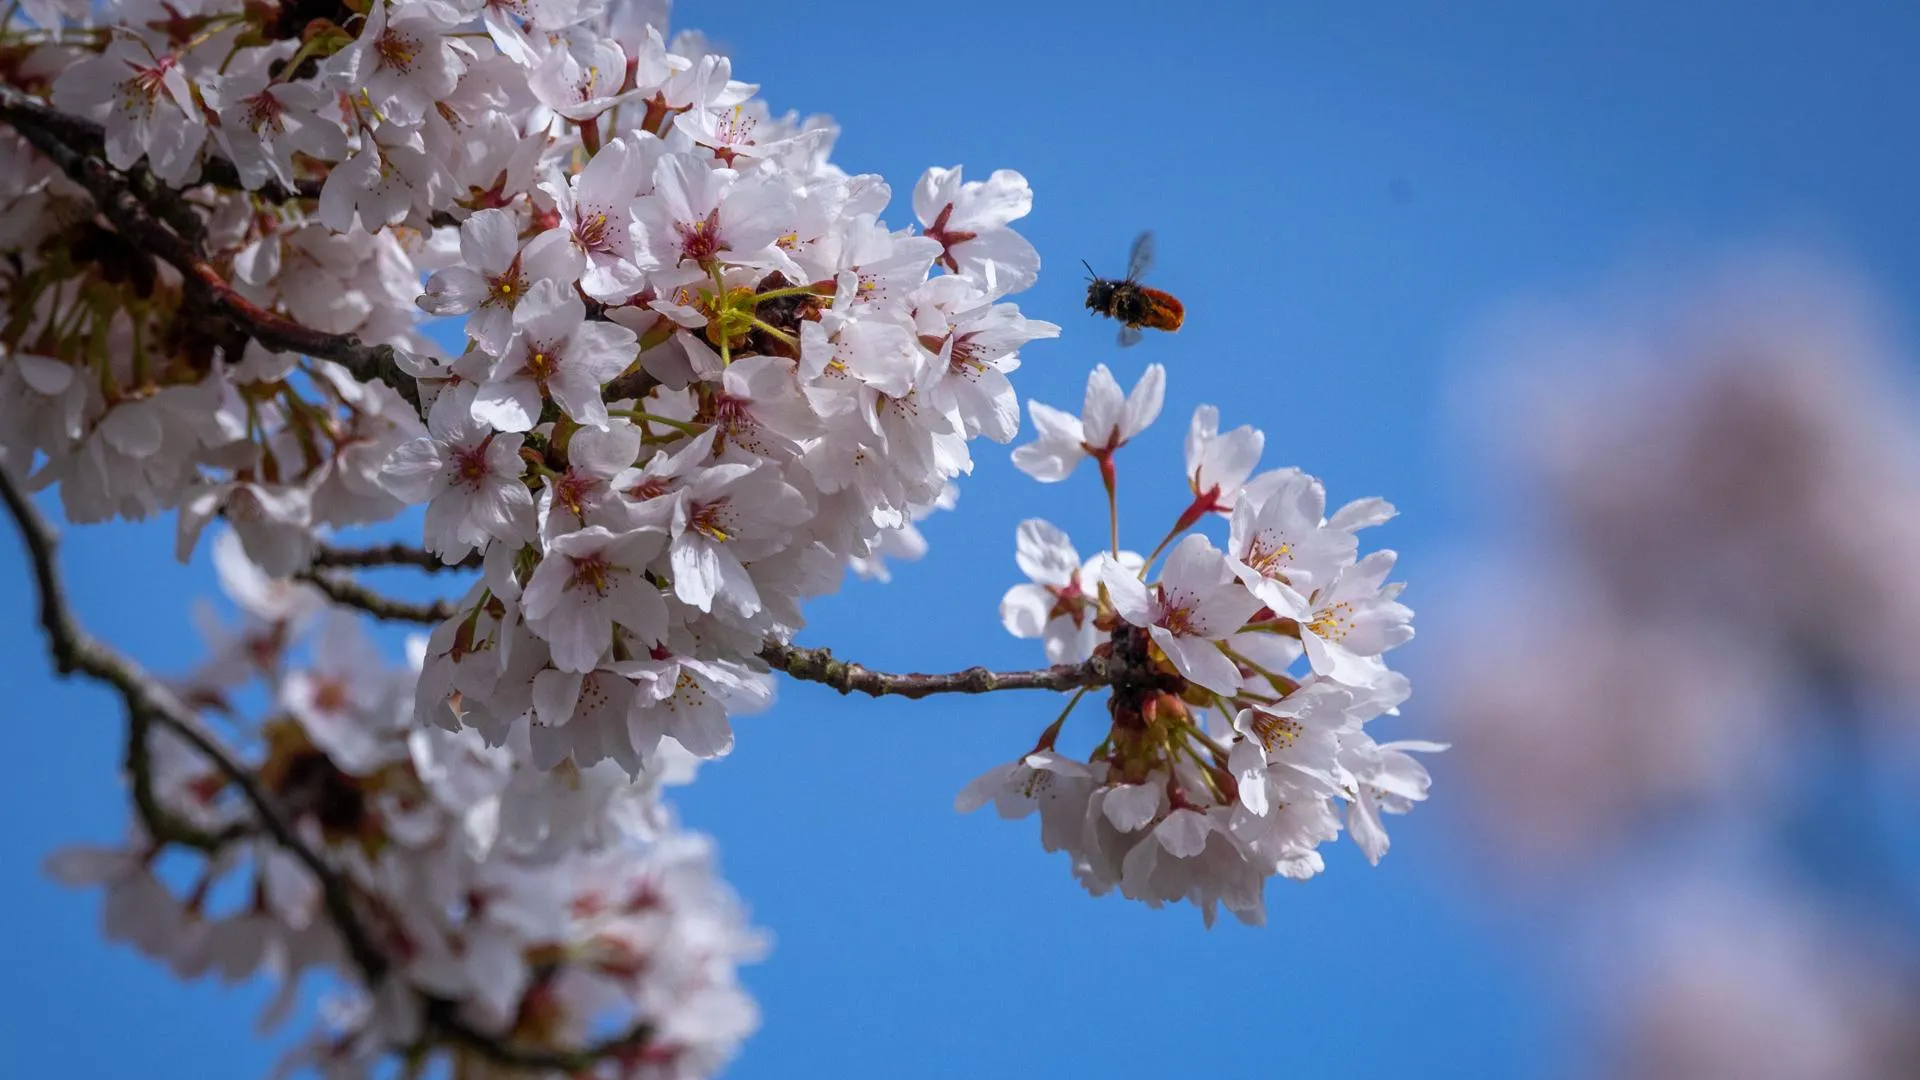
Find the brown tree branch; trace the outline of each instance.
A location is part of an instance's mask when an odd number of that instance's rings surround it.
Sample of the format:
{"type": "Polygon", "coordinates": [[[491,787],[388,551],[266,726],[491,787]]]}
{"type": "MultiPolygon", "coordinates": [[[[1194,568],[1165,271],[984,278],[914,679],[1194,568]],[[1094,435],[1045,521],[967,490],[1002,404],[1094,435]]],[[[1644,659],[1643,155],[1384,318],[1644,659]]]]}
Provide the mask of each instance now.
{"type": "Polygon", "coordinates": [[[407,566],[433,573],[480,569],[484,562],[477,552],[456,563],[446,563],[437,555],[422,548],[397,542],[387,544],[358,547],[337,547],[322,543],[317,545],[310,563],[314,569],[339,568],[370,568],[394,566],[407,566]]]}
{"type": "Polygon", "coordinates": [[[874,671],[856,663],[837,660],[827,648],[805,648],[768,641],[758,655],[771,666],[796,679],[822,683],[846,695],[855,691],[877,697],[892,695],[915,699],[942,693],[984,693],[1003,690],[1034,689],[1061,691],[1112,685],[1118,673],[1107,657],[1097,656],[1083,664],[1064,664],[1036,670],[996,672],[981,666],[946,674],[896,674],[874,671]]]}
{"type": "MultiPolygon", "coordinates": [[[[172,730],[204,757],[236,789],[272,840],[297,858],[320,884],[323,905],[367,986],[377,986],[393,966],[365,928],[348,881],[327,853],[306,843],[255,774],[202,725],[195,713],[161,682],[120,651],[87,635],[72,614],[57,565],[55,534],[6,466],[0,463],[0,496],[26,545],[39,596],[39,620],[47,636],[57,670],[63,675],[81,673],[117,689],[136,725],[155,724],[172,730]]],[[[448,1039],[496,1063],[526,1070],[580,1073],[600,1061],[632,1052],[651,1037],[651,1026],[644,1023],[617,1037],[576,1050],[536,1049],[515,1045],[473,1027],[460,1017],[458,1003],[423,994],[428,1023],[448,1039]]],[[[143,739],[129,749],[129,760],[145,752],[143,739]]],[[[188,840],[218,841],[220,836],[201,836],[188,840]]]]}
{"type": "Polygon", "coordinates": [[[179,231],[160,220],[148,203],[164,201],[156,193],[171,191],[141,171],[139,183],[94,156],[72,147],[58,132],[84,122],[41,107],[29,109],[30,97],[0,86],[0,118],[11,123],[18,132],[92,195],[97,208],[130,243],[172,265],[182,276],[187,289],[200,295],[233,326],[271,350],[299,353],[340,363],[362,382],[385,382],[418,410],[421,401],[416,380],[398,367],[396,350],[387,345],[366,346],[353,335],[330,334],[311,329],[287,317],[262,308],[240,295],[179,231]],[[147,191],[147,201],[135,192],[136,187],[147,191]]]}
{"type": "Polygon", "coordinates": [[[117,689],[130,713],[171,729],[183,738],[237,788],[275,842],[299,858],[321,885],[324,903],[352,958],[371,984],[379,982],[389,964],[362,926],[345,879],[327,856],[304,843],[252,770],[233,757],[174,693],[123,653],[89,636],[74,620],[55,561],[56,536],[5,466],[0,466],[0,495],[27,545],[40,597],[39,616],[58,670],[62,676],[80,672],[117,689]]]}
{"type": "Polygon", "coordinates": [[[151,751],[152,716],[129,708],[125,765],[136,809],[148,835],[158,842],[189,847],[210,854],[245,836],[251,831],[244,823],[236,822],[217,833],[200,828],[162,803],[153,787],[151,751]]]}
{"type": "MultiPolygon", "coordinates": [[[[104,146],[104,129],[93,121],[63,113],[12,87],[0,83],[0,116],[11,122],[25,121],[51,131],[72,149],[86,154],[99,154],[104,146]]],[[[249,190],[263,198],[278,203],[301,199],[318,199],[322,182],[315,180],[298,180],[291,190],[273,179],[257,189],[246,189],[235,165],[228,159],[212,154],[203,156],[199,183],[234,191],[249,190]]]]}
{"type": "MultiPolygon", "coordinates": [[[[124,173],[109,167],[100,156],[101,126],[57,111],[21,91],[0,83],[0,119],[7,122],[91,195],[98,209],[128,241],[174,267],[190,288],[233,326],[269,349],[303,354],[340,363],[360,382],[385,382],[417,410],[422,407],[417,380],[398,366],[398,352],[390,345],[364,345],[354,334],[327,334],[259,306],[238,293],[202,255],[197,246],[203,224],[195,210],[176,191],[159,182],[143,166],[124,173]]],[[[659,382],[638,366],[609,383],[603,395],[609,401],[644,398],[659,382]]],[[[203,165],[202,180],[224,187],[240,185],[230,163],[210,156],[203,165]]],[[[317,198],[319,185],[304,182],[292,193],[276,186],[260,189],[268,198],[317,198]]],[[[458,223],[438,211],[430,223],[444,226],[458,223]]]]}
{"type": "Polygon", "coordinates": [[[349,578],[309,569],[295,573],[296,579],[312,584],[337,604],[358,610],[380,620],[429,624],[438,624],[457,614],[459,609],[454,602],[444,599],[422,603],[410,602],[384,596],[349,578]]]}

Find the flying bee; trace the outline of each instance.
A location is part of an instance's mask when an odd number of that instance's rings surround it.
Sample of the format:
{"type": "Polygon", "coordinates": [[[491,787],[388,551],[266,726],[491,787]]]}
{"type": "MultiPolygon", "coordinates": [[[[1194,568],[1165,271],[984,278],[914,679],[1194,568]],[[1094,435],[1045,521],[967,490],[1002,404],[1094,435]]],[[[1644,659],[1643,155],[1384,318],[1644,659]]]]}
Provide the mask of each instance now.
{"type": "Polygon", "coordinates": [[[1179,330],[1183,322],[1184,308],[1180,301],[1165,291],[1140,284],[1138,280],[1151,265],[1154,254],[1153,233],[1149,231],[1140,234],[1131,248],[1127,275],[1123,280],[1102,279],[1086,264],[1092,279],[1088,289],[1086,305],[1090,310],[1115,319],[1123,324],[1118,340],[1121,346],[1136,344],[1142,338],[1141,327],[1149,327],[1170,332],[1179,330]]]}

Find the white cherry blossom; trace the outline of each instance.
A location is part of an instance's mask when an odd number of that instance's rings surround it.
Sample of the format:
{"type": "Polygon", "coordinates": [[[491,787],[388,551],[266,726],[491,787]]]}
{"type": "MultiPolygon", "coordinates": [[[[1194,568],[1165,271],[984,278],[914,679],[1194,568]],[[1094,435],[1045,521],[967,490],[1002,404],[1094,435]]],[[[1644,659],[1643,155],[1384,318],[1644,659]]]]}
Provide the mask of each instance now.
{"type": "Polygon", "coordinates": [[[1132,391],[1123,395],[1116,380],[1104,365],[1097,365],[1090,375],[1080,418],[1035,401],[1029,401],[1029,411],[1039,438],[1015,449],[1013,463],[1037,481],[1053,482],[1065,479],[1087,455],[1108,457],[1157,419],[1164,399],[1165,369],[1159,364],[1149,365],[1132,391]]]}
{"type": "Polygon", "coordinates": [[[546,556],[529,579],[523,601],[527,622],[551,645],[554,665],[567,672],[592,672],[613,642],[613,625],[618,624],[644,642],[657,642],[666,634],[666,607],[659,588],[646,579],[647,568],[665,549],[666,537],[657,530],[638,530],[616,533],[599,526],[590,526],[553,541],[546,556]]]}
{"type": "Polygon", "coordinates": [[[496,539],[518,543],[533,537],[534,501],[521,479],[525,469],[519,454],[523,439],[519,434],[498,432],[471,419],[456,395],[439,402],[429,413],[429,433],[396,448],[381,468],[380,481],[396,497],[410,504],[427,503],[425,544],[450,564],[496,539]]]}
{"type": "Polygon", "coordinates": [[[1235,577],[1224,555],[1204,536],[1190,534],[1177,545],[1167,559],[1157,583],[1150,588],[1113,561],[1101,565],[1101,581],[1112,595],[1116,612],[1130,623],[1147,629],[1152,638],[1185,677],[1217,693],[1230,694],[1238,688],[1239,678],[1233,664],[1215,644],[1238,630],[1261,604],[1235,577]]]}
{"type": "Polygon", "coordinates": [[[601,387],[624,370],[636,355],[636,338],[631,330],[613,323],[586,321],[584,306],[578,296],[552,279],[539,281],[513,312],[514,334],[475,396],[472,415],[502,431],[527,431],[539,421],[543,402],[551,400],[576,422],[606,429],[610,418],[601,396],[601,387]]]}

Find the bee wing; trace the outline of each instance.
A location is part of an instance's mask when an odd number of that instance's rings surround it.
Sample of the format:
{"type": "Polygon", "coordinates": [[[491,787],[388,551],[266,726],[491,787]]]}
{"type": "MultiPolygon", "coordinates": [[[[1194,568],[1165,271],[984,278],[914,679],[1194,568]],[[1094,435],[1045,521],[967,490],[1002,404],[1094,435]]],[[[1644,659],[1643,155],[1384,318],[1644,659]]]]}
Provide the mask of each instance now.
{"type": "Polygon", "coordinates": [[[1154,234],[1149,230],[1141,233],[1134,242],[1131,249],[1127,274],[1127,280],[1138,280],[1150,267],[1153,261],[1155,252],[1154,234]]]}
{"type": "Polygon", "coordinates": [[[1143,334],[1139,328],[1131,326],[1123,326],[1118,334],[1118,344],[1122,347],[1132,346],[1142,340],[1143,334]]]}

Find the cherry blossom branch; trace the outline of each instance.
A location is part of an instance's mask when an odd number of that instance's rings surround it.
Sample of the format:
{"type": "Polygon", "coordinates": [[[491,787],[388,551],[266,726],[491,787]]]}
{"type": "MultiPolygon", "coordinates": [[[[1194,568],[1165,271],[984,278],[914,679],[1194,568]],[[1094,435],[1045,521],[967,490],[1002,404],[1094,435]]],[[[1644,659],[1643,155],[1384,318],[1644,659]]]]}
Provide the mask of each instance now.
{"type": "MultiPolygon", "coordinates": [[[[363,924],[348,881],[328,855],[305,842],[251,769],[231,755],[221,742],[204,728],[191,708],[129,657],[83,631],[72,614],[56,560],[57,536],[6,467],[0,464],[0,496],[26,545],[39,596],[39,615],[57,671],[63,676],[79,673],[114,687],[123,699],[135,730],[129,748],[129,763],[143,762],[149,725],[160,725],[178,734],[235,787],[273,841],[301,862],[320,884],[323,906],[369,988],[378,985],[392,967],[363,924]]],[[[652,1027],[643,1023],[615,1037],[575,1050],[547,1050],[518,1047],[474,1028],[458,1015],[458,1002],[423,995],[428,1023],[452,1041],[496,1063],[528,1070],[578,1073],[603,1060],[631,1053],[651,1039],[652,1027]]],[[[181,829],[178,835],[191,846],[222,842],[222,836],[181,829]]],[[[156,801],[149,785],[144,794],[136,787],[136,801],[156,801]]],[[[135,771],[136,780],[149,769],[135,771]]]]}
{"type": "Polygon", "coordinates": [[[456,563],[446,563],[435,554],[422,548],[397,542],[387,544],[358,547],[336,547],[322,543],[316,546],[311,562],[314,569],[333,568],[369,568],[393,566],[408,566],[430,573],[477,569],[483,564],[477,552],[456,563]]]}
{"type": "Polygon", "coordinates": [[[844,694],[858,692],[877,697],[892,695],[916,699],[942,693],[984,693],[1003,690],[1034,689],[1061,691],[1113,685],[1123,673],[1107,657],[1097,656],[1083,664],[1064,664],[1036,670],[997,672],[978,666],[952,673],[936,674],[917,673],[897,674],[875,671],[861,665],[836,659],[827,648],[807,648],[768,642],[758,655],[774,668],[798,680],[822,683],[844,694]]]}
{"type": "MultiPolygon", "coordinates": [[[[104,128],[96,122],[57,111],[15,88],[0,84],[0,116],[15,124],[22,120],[50,131],[75,150],[85,153],[94,153],[104,146],[104,128]]],[[[220,156],[208,154],[202,159],[200,183],[236,191],[248,190],[232,162],[220,156]]],[[[273,202],[285,202],[295,199],[318,199],[321,185],[317,180],[299,180],[291,190],[272,179],[251,192],[273,202]]]]}
{"type": "Polygon", "coordinates": [[[380,620],[429,624],[438,624],[455,615],[459,609],[454,602],[444,599],[427,602],[411,602],[384,596],[349,578],[310,569],[296,573],[296,579],[312,584],[337,604],[360,611],[380,620]]]}
{"type": "Polygon", "coordinates": [[[251,830],[238,821],[217,833],[202,829],[168,808],[159,800],[153,786],[151,750],[152,715],[130,708],[128,715],[127,745],[125,764],[136,810],[150,838],[162,843],[189,847],[210,854],[243,837],[251,830]]]}
{"type": "Polygon", "coordinates": [[[0,493],[27,546],[40,597],[39,616],[58,672],[65,677],[79,672],[118,690],[131,716],[165,726],[183,738],[237,788],[275,841],[297,857],[320,883],[324,903],[354,960],[372,984],[385,974],[389,963],[362,927],[345,880],[328,857],[305,843],[251,770],[231,756],[215,736],[205,730],[192,710],[132,659],[87,634],[74,619],[55,560],[56,535],[18,485],[9,469],[0,465],[0,493]]]}
{"type": "Polygon", "coordinates": [[[324,333],[258,306],[235,291],[179,231],[186,226],[164,224],[134,189],[146,189],[150,200],[161,201],[158,191],[175,194],[139,169],[141,183],[67,143],[58,131],[80,122],[42,107],[28,108],[31,99],[9,88],[0,87],[0,117],[13,125],[16,130],[92,196],[97,208],[129,242],[171,265],[181,274],[187,290],[202,297],[226,321],[270,350],[299,353],[340,363],[359,380],[385,382],[418,410],[420,403],[417,381],[398,367],[396,350],[387,345],[366,346],[354,335],[324,333]]]}
{"type": "MultiPolygon", "coordinates": [[[[98,209],[128,241],[174,267],[193,291],[235,328],[273,351],[295,352],[339,363],[361,382],[384,382],[418,411],[421,405],[417,380],[398,366],[398,352],[390,345],[364,345],[355,335],[323,332],[263,308],[237,293],[195,247],[202,223],[178,192],[157,181],[143,166],[122,174],[90,149],[101,145],[101,127],[93,122],[56,111],[12,87],[0,83],[0,119],[7,122],[91,195],[98,209]]],[[[603,397],[610,401],[644,398],[659,382],[637,366],[606,385],[603,397]]],[[[221,186],[239,186],[230,164],[211,157],[203,166],[203,179],[221,186]]],[[[261,191],[269,197],[316,197],[303,184],[298,192],[261,191]]]]}

